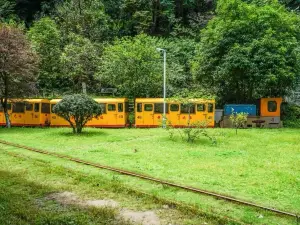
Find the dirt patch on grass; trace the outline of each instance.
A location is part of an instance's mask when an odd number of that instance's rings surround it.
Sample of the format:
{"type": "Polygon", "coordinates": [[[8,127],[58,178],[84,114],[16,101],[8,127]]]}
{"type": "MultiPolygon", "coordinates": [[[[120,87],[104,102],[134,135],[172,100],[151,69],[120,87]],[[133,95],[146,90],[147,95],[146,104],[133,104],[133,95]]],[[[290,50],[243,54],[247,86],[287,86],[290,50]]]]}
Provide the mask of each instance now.
{"type": "Polygon", "coordinates": [[[128,210],[121,210],[120,215],[125,219],[135,224],[148,225],[160,225],[160,220],[156,214],[154,213],[156,212],[150,211],[140,212],[128,210]]]}
{"type": "Polygon", "coordinates": [[[160,220],[159,218],[154,211],[134,211],[122,208],[119,208],[119,203],[115,201],[110,199],[94,200],[84,200],[79,197],[74,193],[70,192],[62,192],[60,193],[54,193],[49,195],[44,199],[48,200],[52,200],[64,205],[77,205],[83,207],[107,207],[119,209],[119,215],[126,220],[127,220],[134,224],[145,225],[160,225],[160,220]]]}

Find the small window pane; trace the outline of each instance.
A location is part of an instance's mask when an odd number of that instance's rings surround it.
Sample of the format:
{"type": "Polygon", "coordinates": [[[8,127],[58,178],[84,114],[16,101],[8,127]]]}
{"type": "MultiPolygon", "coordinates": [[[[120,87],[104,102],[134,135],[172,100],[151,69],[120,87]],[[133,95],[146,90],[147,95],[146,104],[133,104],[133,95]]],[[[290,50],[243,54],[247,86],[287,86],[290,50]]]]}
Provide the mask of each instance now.
{"type": "Polygon", "coordinates": [[[205,111],[205,104],[197,104],[197,110],[198,112],[202,112],[205,111]]]}
{"type": "Polygon", "coordinates": [[[40,104],[39,103],[35,103],[34,106],[34,110],[35,112],[39,112],[40,104]]]}
{"type": "Polygon", "coordinates": [[[13,111],[12,109],[13,113],[24,113],[25,109],[25,104],[23,103],[18,102],[18,103],[13,104],[13,111]]]}
{"type": "Polygon", "coordinates": [[[268,111],[271,112],[276,112],[277,110],[277,102],[275,101],[268,101],[268,111]]]}
{"type": "Polygon", "coordinates": [[[153,105],[151,104],[145,104],[144,107],[144,111],[153,111],[153,105]]]}
{"type": "Polygon", "coordinates": [[[3,112],[4,111],[1,103],[0,105],[0,112],[3,112]]]}
{"type": "Polygon", "coordinates": [[[116,111],[116,105],[114,104],[108,104],[108,111],[116,111]]]}
{"type": "Polygon", "coordinates": [[[123,103],[118,103],[118,112],[123,112],[123,103]]]}
{"type": "Polygon", "coordinates": [[[106,103],[99,103],[101,107],[102,111],[102,114],[106,114],[106,103]]]}
{"type": "Polygon", "coordinates": [[[42,103],[42,107],[41,112],[46,114],[50,113],[50,104],[48,103],[42,103]]]}
{"type": "MultiPolygon", "coordinates": [[[[164,103],[155,103],[154,106],[154,112],[157,113],[163,113],[163,111],[164,103]]],[[[166,113],[168,113],[168,105],[166,102],[166,113]]]]}
{"type": "Polygon", "coordinates": [[[179,104],[171,104],[170,107],[170,111],[179,111],[179,104]]]}
{"type": "Polygon", "coordinates": [[[214,108],[212,103],[208,103],[208,112],[213,112],[214,108]]]}
{"type": "Polygon", "coordinates": [[[181,104],[181,113],[186,113],[188,114],[190,110],[191,115],[192,114],[196,113],[195,112],[195,104],[181,104]]]}
{"type": "Polygon", "coordinates": [[[51,104],[51,112],[54,113],[53,110],[53,109],[56,104],[51,104]]]}
{"type": "Polygon", "coordinates": [[[137,112],[142,112],[142,103],[138,103],[137,106],[137,112]]]}
{"type": "Polygon", "coordinates": [[[32,111],[33,109],[33,104],[26,104],[26,111],[32,111]]]}

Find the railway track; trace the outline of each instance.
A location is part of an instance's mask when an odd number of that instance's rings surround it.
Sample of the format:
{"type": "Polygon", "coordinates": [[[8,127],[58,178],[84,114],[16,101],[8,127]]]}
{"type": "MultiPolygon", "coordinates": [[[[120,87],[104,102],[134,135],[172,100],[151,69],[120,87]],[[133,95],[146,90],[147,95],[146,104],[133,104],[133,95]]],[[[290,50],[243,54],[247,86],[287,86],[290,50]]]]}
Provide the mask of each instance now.
{"type": "Polygon", "coordinates": [[[232,202],[243,205],[261,209],[282,215],[296,218],[296,223],[299,224],[300,222],[300,216],[295,213],[284,211],[277,209],[257,204],[252,202],[246,201],[229,196],[214,192],[202,189],[187,186],[159,179],[154,177],[133,172],[121,169],[94,163],[65,155],[30,147],[13,143],[2,140],[0,140],[0,144],[4,144],[4,145],[16,147],[21,149],[25,149],[31,151],[60,158],[86,165],[119,173],[121,174],[139,178],[150,181],[185,190],[191,192],[202,194],[214,197],[220,199],[232,202]]]}

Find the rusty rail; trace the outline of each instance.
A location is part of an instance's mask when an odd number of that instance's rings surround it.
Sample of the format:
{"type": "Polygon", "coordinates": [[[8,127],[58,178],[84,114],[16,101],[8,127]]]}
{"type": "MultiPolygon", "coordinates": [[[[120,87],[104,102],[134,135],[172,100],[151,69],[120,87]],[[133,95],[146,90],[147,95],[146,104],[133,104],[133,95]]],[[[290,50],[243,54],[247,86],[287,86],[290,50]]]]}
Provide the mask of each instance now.
{"type": "Polygon", "coordinates": [[[298,224],[300,217],[295,213],[280,210],[273,208],[268,207],[250,202],[242,200],[232,197],[206,190],[182,185],[163,180],[153,177],[146,175],[140,174],[125,170],[108,166],[98,164],[75,158],[65,155],[38,149],[30,147],[9,142],[0,140],[0,144],[2,144],[19,148],[29,150],[35,152],[52,156],[69,160],[75,162],[91,166],[98,168],[116,172],[122,174],[143,179],[170,186],[196,193],[204,194],[210,196],[220,199],[229,201],[248,206],[250,206],[273,212],[279,214],[288,216],[296,218],[297,224],[298,224]]]}

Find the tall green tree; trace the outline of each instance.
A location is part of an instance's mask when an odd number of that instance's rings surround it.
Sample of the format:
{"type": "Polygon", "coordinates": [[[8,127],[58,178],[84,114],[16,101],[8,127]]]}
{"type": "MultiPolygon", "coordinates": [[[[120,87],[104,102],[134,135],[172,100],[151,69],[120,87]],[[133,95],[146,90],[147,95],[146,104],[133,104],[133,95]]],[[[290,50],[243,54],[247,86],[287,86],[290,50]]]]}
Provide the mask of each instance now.
{"type": "Polygon", "coordinates": [[[246,102],[264,96],[285,96],[293,87],[293,85],[300,71],[299,44],[300,37],[299,26],[299,18],[296,14],[289,12],[281,5],[275,1],[262,5],[247,3],[240,0],[224,0],[218,4],[216,17],[210,21],[206,29],[201,32],[201,41],[196,53],[193,63],[193,73],[198,80],[209,88],[213,88],[215,92],[220,98],[220,103],[229,102],[246,102]]]}
{"type": "MultiPolygon", "coordinates": [[[[102,86],[117,87],[119,95],[135,98],[136,97],[161,97],[163,92],[162,83],[163,85],[163,59],[159,52],[155,49],[158,47],[162,48],[167,47],[166,43],[159,39],[142,34],[132,38],[123,38],[114,42],[114,44],[105,48],[101,62],[101,69],[99,73],[99,78],[102,86]]],[[[177,64],[173,57],[168,57],[167,61],[168,95],[173,88],[171,81],[176,78],[181,79],[179,77],[184,70],[181,65],[177,64]]],[[[182,82],[177,80],[178,83],[182,82]]]]}
{"type": "Polygon", "coordinates": [[[54,20],[48,17],[45,17],[35,22],[28,32],[28,36],[31,41],[33,47],[35,51],[39,54],[40,58],[38,85],[39,89],[42,90],[45,94],[50,92],[50,93],[56,89],[61,88],[61,84],[64,84],[62,75],[61,70],[60,62],[60,58],[62,51],[61,35],[59,30],[54,20]]]}
{"type": "Polygon", "coordinates": [[[0,21],[5,21],[13,17],[15,17],[15,10],[16,2],[12,0],[0,0],[0,21]]]}
{"type": "Polygon", "coordinates": [[[78,35],[74,34],[70,34],[68,40],[69,38],[69,44],[65,45],[60,59],[62,66],[62,70],[65,75],[69,77],[71,82],[72,82],[73,92],[81,92],[82,83],[85,83],[91,90],[94,86],[94,77],[98,70],[100,61],[100,54],[99,50],[96,45],[95,45],[88,39],[78,35]]]}
{"type": "Polygon", "coordinates": [[[109,27],[109,16],[105,15],[104,7],[101,1],[97,0],[67,0],[60,4],[57,4],[56,13],[56,19],[61,29],[62,33],[65,38],[70,34],[68,33],[74,33],[80,35],[89,39],[92,41],[96,41],[101,42],[109,38],[111,30],[111,27],[109,27]]]}

